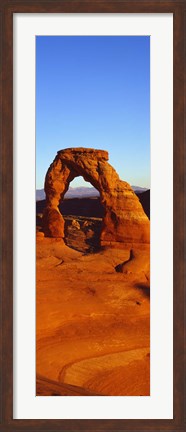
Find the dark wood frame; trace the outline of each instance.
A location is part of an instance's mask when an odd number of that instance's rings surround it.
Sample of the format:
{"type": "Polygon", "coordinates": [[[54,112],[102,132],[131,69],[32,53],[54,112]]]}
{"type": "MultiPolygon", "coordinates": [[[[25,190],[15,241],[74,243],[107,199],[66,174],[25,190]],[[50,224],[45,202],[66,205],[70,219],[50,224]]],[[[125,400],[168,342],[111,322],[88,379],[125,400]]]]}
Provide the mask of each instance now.
{"type": "Polygon", "coordinates": [[[186,128],[184,128],[184,111],[186,100],[184,96],[184,61],[185,57],[184,34],[186,27],[186,1],[148,0],[131,1],[119,0],[70,0],[66,1],[24,0],[1,0],[0,10],[1,48],[0,60],[1,66],[1,95],[0,99],[2,116],[0,126],[2,142],[0,158],[1,162],[1,180],[2,188],[0,193],[2,214],[1,223],[1,242],[2,246],[1,263],[1,296],[0,301],[1,307],[1,346],[0,357],[1,361],[0,414],[0,431],[7,431],[77,431],[81,430],[92,431],[154,431],[158,430],[177,431],[184,431],[184,295],[184,248],[185,242],[184,213],[185,205],[184,186],[186,178],[184,171],[184,160],[186,156],[184,144],[186,136],[186,128]],[[54,13],[67,12],[78,12],[143,13],[174,13],[174,116],[173,120],[174,128],[174,190],[173,194],[174,202],[174,230],[173,234],[174,244],[174,367],[174,420],[51,420],[13,420],[13,201],[12,197],[13,191],[13,15],[17,12],[33,13],[38,12],[54,13]]]}

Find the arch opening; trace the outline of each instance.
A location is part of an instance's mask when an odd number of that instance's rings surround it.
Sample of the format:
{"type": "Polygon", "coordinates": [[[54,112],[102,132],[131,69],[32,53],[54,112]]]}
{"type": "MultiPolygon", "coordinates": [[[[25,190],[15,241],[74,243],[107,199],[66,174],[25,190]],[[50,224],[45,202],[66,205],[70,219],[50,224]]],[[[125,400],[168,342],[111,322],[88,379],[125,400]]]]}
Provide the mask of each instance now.
{"type": "Polygon", "coordinates": [[[89,181],[83,181],[83,177],[77,174],[74,179],[68,182],[68,186],[65,187],[65,193],[63,193],[60,199],[58,208],[64,220],[64,241],[67,246],[78,251],[86,253],[94,253],[101,249],[100,238],[104,214],[104,208],[101,202],[100,192],[89,181]],[[77,177],[81,177],[80,182],[77,182],[77,177]]]}

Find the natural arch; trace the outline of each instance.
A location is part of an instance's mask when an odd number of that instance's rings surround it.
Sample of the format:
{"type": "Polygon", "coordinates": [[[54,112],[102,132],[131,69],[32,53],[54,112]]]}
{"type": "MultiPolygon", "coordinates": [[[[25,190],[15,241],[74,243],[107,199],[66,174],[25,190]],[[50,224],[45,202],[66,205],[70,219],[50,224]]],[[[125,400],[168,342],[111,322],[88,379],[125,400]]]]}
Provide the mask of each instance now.
{"type": "Polygon", "coordinates": [[[48,169],[45,180],[46,206],[43,218],[43,227],[46,236],[53,237],[64,237],[64,220],[58,208],[59,203],[63,198],[68,188],[71,181],[78,176],[82,176],[84,180],[89,182],[100,192],[100,199],[103,206],[105,214],[103,220],[103,225],[101,233],[101,245],[122,246],[142,244],[149,244],[149,220],[144,211],[137,197],[128,183],[121,180],[115,170],[108,162],[108,151],[83,148],[68,148],[58,152],[53,162],[48,169]]]}

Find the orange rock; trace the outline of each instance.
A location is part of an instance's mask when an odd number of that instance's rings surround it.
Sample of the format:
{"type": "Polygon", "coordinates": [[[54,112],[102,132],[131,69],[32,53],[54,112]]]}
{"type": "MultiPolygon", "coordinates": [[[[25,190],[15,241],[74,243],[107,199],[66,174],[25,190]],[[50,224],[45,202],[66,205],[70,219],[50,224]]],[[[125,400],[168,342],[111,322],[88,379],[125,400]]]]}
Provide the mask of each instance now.
{"type": "Polygon", "coordinates": [[[36,236],[37,238],[42,239],[44,238],[44,233],[40,231],[37,231],[36,236]]]}
{"type": "Polygon", "coordinates": [[[58,152],[53,162],[48,169],[45,180],[46,206],[43,218],[43,224],[45,235],[49,237],[64,237],[64,220],[58,208],[59,203],[63,198],[68,189],[70,183],[76,176],[82,176],[84,180],[91,183],[100,193],[101,202],[104,208],[105,214],[103,218],[103,225],[101,235],[101,245],[110,245],[117,243],[119,248],[125,244],[134,245],[149,244],[150,238],[150,223],[137,197],[128,183],[120,179],[117,173],[114,169],[108,162],[108,151],[83,148],[68,148],[58,152]]]}
{"type": "Polygon", "coordinates": [[[116,271],[119,272],[127,274],[133,273],[131,274],[143,274],[148,282],[149,280],[150,282],[150,251],[146,250],[135,250],[131,249],[130,254],[130,256],[128,260],[116,266],[116,271]]]}

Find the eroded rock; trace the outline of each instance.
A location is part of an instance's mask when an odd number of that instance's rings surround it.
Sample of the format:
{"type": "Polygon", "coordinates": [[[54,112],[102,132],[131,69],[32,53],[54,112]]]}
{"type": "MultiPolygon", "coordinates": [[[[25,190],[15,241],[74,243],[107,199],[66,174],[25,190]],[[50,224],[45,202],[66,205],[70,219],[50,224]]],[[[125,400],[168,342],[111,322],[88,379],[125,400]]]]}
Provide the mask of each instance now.
{"type": "Polygon", "coordinates": [[[63,198],[68,188],[71,181],[78,176],[82,176],[84,180],[91,183],[100,193],[100,199],[104,209],[103,223],[100,240],[102,246],[116,244],[118,247],[138,245],[142,245],[149,244],[150,232],[150,223],[137,197],[128,183],[120,179],[116,171],[108,162],[108,151],[83,148],[68,148],[58,152],[53,162],[48,169],[45,180],[46,206],[43,218],[43,228],[46,236],[53,237],[64,237],[64,220],[58,208],[59,203],[63,198]]]}
{"type": "Polygon", "coordinates": [[[150,251],[146,250],[135,250],[131,249],[130,254],[130,256],[128,260],[121,263],[114,268],[118,272],[124,273],[125,274],[129,274],[144,275],[146,280],[150,282],[150,251]]]}

